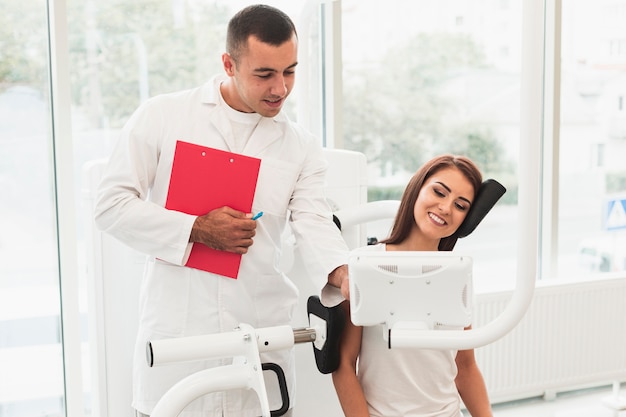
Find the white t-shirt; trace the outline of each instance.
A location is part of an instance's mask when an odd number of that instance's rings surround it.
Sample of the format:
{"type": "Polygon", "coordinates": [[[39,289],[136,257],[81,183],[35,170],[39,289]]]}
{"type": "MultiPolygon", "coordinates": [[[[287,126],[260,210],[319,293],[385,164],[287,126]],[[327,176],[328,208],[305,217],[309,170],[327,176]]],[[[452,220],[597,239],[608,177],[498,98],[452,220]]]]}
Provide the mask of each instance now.
{"type": "Polygon", "coordinates": [[[234,140],[232,152],[237,153],[242,153],[249,139],[259,124],[262,117],[259,113],[245,113],[237,111],[226,104],[220,91],[219,97],[220,103],[224,104],[224,111],[230,122],[234,140]]]}
{"type": "MultiPolygon", "coordinates": [[[[398,417],[457,417],[462,416],[460,409],[461,401],[455,383],[457,372],[455,360],[457,350],[407,349],[389,349],[383,337],[383,326],[379,325],[363,327],[362,343],[358,363],[358,376],[366,398],[371,416],[398,417]]],[[[362,250],[386,250],[385,245],[377,245],[364,248],[362,250]]]]}

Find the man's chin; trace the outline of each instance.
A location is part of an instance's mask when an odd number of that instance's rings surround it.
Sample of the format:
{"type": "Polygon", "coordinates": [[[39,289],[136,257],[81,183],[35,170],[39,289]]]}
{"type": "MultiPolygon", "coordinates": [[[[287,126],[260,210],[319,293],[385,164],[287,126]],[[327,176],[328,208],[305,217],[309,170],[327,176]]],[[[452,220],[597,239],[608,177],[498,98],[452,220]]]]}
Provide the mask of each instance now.
{"type": "Polygon", "coordinates": [[[279,114],[282,108],[283,107],[280,107],[276,108],[268,109],[266,108],[259,111],[258,112],[261,116],[266,117],[274,117],[279,114]]]}

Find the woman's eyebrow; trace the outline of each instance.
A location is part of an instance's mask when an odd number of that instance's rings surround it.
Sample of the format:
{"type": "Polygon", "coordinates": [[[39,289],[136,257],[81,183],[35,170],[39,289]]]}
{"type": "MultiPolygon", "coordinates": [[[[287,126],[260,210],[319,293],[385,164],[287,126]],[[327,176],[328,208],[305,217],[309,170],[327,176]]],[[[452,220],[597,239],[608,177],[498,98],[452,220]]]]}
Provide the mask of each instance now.
{"type": "MultiPolygon", "coordinates": [[[[438,184],[447,190],[449,192],[451,192],[451,190],[445,183],[438,181],[434,182],[438,184]]],[[[470,200],[464,197],[460,196],[459,199],[461,199],[465,201],[469,204],[471,205],[472,204],[470,200]]]]}
{"type": "Polygon", "coordinates": [[[438,181],[435,182],[445,188],[448,192],[451,192],[451,190],[445,183],[438,181]]]}

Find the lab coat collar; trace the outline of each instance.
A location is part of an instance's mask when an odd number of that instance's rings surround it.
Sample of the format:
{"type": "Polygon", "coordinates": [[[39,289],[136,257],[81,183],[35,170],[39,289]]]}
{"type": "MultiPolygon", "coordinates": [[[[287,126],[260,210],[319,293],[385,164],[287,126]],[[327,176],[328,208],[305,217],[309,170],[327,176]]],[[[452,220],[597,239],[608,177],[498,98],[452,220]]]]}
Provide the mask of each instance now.
{"type": "MultiPolygon", "coordinates": [[[[227,79],[225,75],[218,75],[202,87],[201,99],[202,103],[213,105],[209,117],[209,122],[219,131],[230,151],[234,148],[234,140],[231,126],[229,122],[223,107],[227,105],[219,96],[219,84],[227,79]]],[[[289,119],[281,112],[272,118],[262,117],[257,127],[250,138],[243,151],[244,154],[252,156],[260,154],[264,149],[283,136],[289,119]]]]}

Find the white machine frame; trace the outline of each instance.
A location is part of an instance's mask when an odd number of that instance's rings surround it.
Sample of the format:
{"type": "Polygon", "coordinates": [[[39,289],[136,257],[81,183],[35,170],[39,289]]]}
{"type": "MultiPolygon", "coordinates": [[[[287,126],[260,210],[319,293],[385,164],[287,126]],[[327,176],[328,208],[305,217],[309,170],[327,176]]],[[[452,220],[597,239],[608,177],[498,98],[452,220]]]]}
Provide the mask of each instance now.
{"type": "MultiPolygon", "coordinates": [[[[263,417],[269,417],[271,413],[260,360],[260,352],[292,348],[297,338],[290,325],[256,329],[246,324],[240,324],[239,328],[232,332],[216,334],[154,341],[150,342],[148,350],[148,360],[155,366],[171,363],[214,358],[233,357],[232,364],[204,370],[193,374],[180,381],[167,391],[152,411],[151,417],[170,417],[179,415],[186,405],[201,396],[212,392],[236,389],[252,389],[257,393],[260,403],[263,417]]],[[[314,340],[321,329],[313,329],[313,333],[308,333],[310,340],[314,340]]]]}

